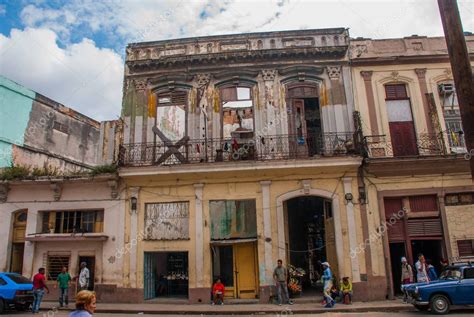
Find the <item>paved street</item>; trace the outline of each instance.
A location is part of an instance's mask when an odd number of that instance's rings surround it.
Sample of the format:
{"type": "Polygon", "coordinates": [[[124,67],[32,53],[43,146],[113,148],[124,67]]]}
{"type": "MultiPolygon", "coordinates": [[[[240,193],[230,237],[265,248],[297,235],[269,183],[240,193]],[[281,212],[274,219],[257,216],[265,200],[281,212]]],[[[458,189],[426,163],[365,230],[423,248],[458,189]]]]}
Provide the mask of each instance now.
{"type": "MultiPolygon", "coordinates": [[[[427,313],[415,312],[388,313],[378,312],[368,312],[364,313],[333,313],[311,314],[298,314],[297,316],[301,317],[318,316],[328,316],[335,317],[339,316],[352,317],[373,317],[404,316],[408,317],[427,316],[434,316],[427,313]]],[[[459,311],[454,311],[448,316],[453,317],[457,317],[472,316],[474,311],[465,310],[461,310],[459,311]]],[[[136,316],[142,314],[113,314],[106,313],[102,314],[94,314],[95,317],[110,316],[117,317],[136,316]]],[[[56,317],[67,316],[67,313],[60,312],[55,314],[50,313],[49,316],[46,312],[36,315],[41,317],[45,316],[56,317]]],[[[285,311],[280,314],[265,314],[265,316],[270,316],[281,317],[291,315],[291,312],[285,311]]],[[[8,314],[3,316],[14,316],[16,317],[27,316],[29,317],[33,315],[26,313],[18,313],[16,314],[8,314]]],[[[147,315],[148,316],[159,316],[163,317],[180,316],[184,315],[147,315]]],[[[205,315],[186,315],[192,317],[200,317],[205,315]]],[[[231,315],[212,315],[217,317],[224,316],[233,316],[231,315]]],[[[250,316],[261,315],[257,313],[253,315],[240,315],[243,316],[250,316]]]]}

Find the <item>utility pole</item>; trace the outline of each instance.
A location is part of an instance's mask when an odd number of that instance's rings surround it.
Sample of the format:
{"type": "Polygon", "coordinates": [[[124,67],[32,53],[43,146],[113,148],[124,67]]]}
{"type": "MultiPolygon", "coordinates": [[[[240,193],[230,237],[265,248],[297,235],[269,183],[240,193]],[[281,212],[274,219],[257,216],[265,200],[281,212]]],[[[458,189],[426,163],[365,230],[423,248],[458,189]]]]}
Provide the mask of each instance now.
{"type": "MultiPolygon", "coordinates": [[[[474,150],[474,82],[469,55],[466,44],[459,12],[456,0],[438,0],[439,8],[443,26],[454,80],[456,88],[466,145],[468,152],[474,150]]],[[[470,162],[471,174],[474,179],[474,157],[471,157],[470,162]]]]}

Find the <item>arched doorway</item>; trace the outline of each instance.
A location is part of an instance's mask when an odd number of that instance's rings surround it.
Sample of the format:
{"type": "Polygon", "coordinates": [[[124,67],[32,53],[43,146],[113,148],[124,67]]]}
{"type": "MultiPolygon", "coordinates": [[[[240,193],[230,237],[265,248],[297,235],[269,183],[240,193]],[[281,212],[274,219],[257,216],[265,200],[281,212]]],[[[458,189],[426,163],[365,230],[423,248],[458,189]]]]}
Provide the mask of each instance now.
{"type": "Polygon", "coordinates": [[[10,271],[21,274],[22,273],[25,238],[27,218],[27,210],[16,211],[13,215],[12,229],[12,245],[11,254],[10,271]]]}
{"type": "Polygon", "coordinates": [[[331,200],[316,196],[298,196],[285,201],[284,205],[286,258],[288,265],[295,268],[300,272],[304,272],[304,276],[292,276],[292,269],[290,271],[293,281],[298,283],[302,289],[303,295],[312,295],[321,293],[321,287],[320,280],[322,272],[321,262],[331,262],[333,271],[337,266],[332,209],[332,204],[331,200]]]}

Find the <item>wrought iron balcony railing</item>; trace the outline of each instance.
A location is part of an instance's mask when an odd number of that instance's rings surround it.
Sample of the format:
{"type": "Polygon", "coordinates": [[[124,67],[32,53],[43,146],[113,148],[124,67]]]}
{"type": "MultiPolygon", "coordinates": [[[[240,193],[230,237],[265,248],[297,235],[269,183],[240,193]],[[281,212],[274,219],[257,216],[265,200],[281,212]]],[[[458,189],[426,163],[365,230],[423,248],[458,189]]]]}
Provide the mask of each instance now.
{"type": "Polygon", "coordinates": [[[256,161],[298,159],[308,159],[323,156],[347,155],[352,154],[361,155],[361,148],[351,131],[347,133],[331,133],[305,136],[287,135],[261,136],[250,139],[200,139],[196,140],[184,139],[176,143],[159,141],[155,143],[142,143],[128,144],[120,146],[119,161],[119,166],[140,166],[222,162],[231,161],[256,161]]]}
{"type": "Polygon", "coordinates": [[[365,155],[370,158],[397,157],[407,157],[430,156],[443,155],[459,153],[465,153],[465,144],[461,134],[458,138],[453,136],[448,133],[440,133],[436,134],[418,134],[416,137],[416,141],[409,138],[401,138],[394,140],[385,135],[379,135],[365,136],[364,139],[365,155]]]}

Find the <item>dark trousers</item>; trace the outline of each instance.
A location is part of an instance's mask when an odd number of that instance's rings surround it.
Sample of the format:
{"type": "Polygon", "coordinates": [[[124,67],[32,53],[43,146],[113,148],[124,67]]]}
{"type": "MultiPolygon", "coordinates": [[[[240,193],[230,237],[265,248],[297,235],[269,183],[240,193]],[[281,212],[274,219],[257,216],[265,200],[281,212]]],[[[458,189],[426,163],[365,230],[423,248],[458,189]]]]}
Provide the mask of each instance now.
{"type": "Polygon", "coordinates": [[[68,288],[59,288],[59,303],[61,307],[65,304],[66,305],[68,305],[68,288]]]}

